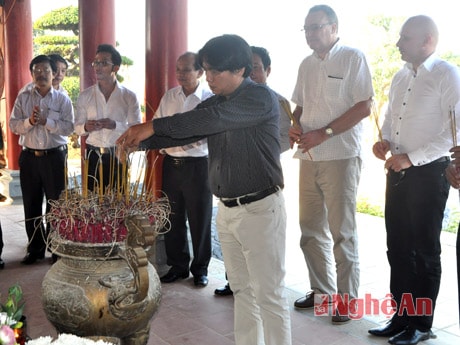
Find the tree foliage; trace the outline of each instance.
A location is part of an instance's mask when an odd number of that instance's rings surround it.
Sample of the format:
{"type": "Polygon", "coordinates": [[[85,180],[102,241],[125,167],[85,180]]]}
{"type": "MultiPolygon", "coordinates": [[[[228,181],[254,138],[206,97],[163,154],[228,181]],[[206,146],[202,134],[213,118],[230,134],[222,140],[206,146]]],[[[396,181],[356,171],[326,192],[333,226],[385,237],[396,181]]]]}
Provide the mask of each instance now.
{"type": "Polygon", "coordinates": [[[395,17],[375,16],[368,19],[371,26],[373,40],[369,58],[371,68],[375,95],[374,99],[377,111],[381,112],[388,100],[388,94],[391,82],[394,75],[401,67],[403,63],[400,58],[400,54],[396,45],[398,34],[404,19],[401,17],[395,17]]]}
{"type": "MultiPolygon", "coordinates": [[[[59,54],[67,60],[69,64],[67,75],[62,84],[67,91],[73,103],[75,103],[80,91],[79,74],[79,14],[78,7],[74,6],[70,6],[58,9],[45,14],[34,22],[34,51],[35,55],[40,54],[48,55],[54,53],[59,54]]],[[[122,65],[129,66],[133,64],[132,60],[126,56],[122,56],[122,65]]],[[[117,73],[117,78],[119,82],[123,82],[123,77],[117,73]]]]}
{"type": "Polygon", "coordinates": [[[72,31],[75,36],[79,37],[79,18],[78,7],[72,6],[68,6],[68,7],[57,9],[50,12],[44,15],[38,19],[34,22],[34,29],[39,30],[72,31]]]}
{"type": "MultiPolygon", "coordinates": [[[[78,7],[74,6],[66,7],[54,10],[44,15],[36,20],[33,25],[34,31],[34,49],[36,54],[43,54],[48,55],[54,53],[60,54],[68,61],[69,67],[67,71],[67,76],[79,77],[79,18],[78,7]]],[[[75,94],[73,90],[66,89],[70,95],[75,94]]],[[[71,97],[72,101],[77,100],[71,97]]]]}
{"type": "MultiPolygon", "coordinates": [[[[374,103],[375,104],[374,115],[379,123],[381,123],[380,115],[384,112],[388,99],[388,95],[392,79],[396,72],[406,63],[402,59],[396,44],[399,38],[399,32],[406,18],[402,17],[387,17],[380,15],[369,18],[370,28],[370,34],[373,39],[371,43],[371,47],[368,54],[369,62],[372,74],[374,91],[375,92],[374,103]]],[[[439,55],[444,59],[460,67],[460,56],[449,52],[439,55]]]]}

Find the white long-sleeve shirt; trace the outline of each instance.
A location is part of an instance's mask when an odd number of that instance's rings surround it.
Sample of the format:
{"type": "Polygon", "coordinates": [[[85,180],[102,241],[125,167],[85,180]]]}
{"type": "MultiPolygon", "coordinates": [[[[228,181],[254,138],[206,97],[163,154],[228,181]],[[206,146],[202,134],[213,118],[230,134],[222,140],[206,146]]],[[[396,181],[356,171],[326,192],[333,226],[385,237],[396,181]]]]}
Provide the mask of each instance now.
{"type": "Polygon", "coordinates": [[[68,140],[68,135],[72,134],[73,128],[74,114],[71,100],[67,95],[52,88],[44,97],[40,95],[36,89],[33,87],[24,89],[17,96],[10,118],[9,125],[13,133],[20,135],[18,144],[31,149],[42,150],[54,148],[62,145],[66,145],[68,140]],[[45,125],[33,125],[29,122],[29,118],[33,111],[34,106],[39,106],[42,113],[47,119],[45,125]]]}
{"type": "Polygon", "coordinates": [[[415,71],[409,62],[399,71],[395,75],[392,81],[389,96],[389,103],[382,128],[382,138],[389,141],[392,154],[408,154],[410,161],[414,166],[425,165],[443,156],[449,156],[449,150],[453,145],[453,139],[451,121],[449,111],[456,109],[456,114],[460,114],[460,71],[457,67],[432,55],[415,71]]]}
{"type": "Polygon", "coordinates": [[[107,102],[97,83],[81,92],[77,100],[75,118],[75,132],[81,136],[87,136],[86,143],[96,147],[114,147],[117,139],[131,126],[141,122],[140,106],[137,97],[134,92],[117,83],[107,102]],[[109,118],[116,122],[116,128],[112,130],[106,129],[90,132],[86,132],[84,127],[87,120],[98,120],[96,119],[109,118]]]}
{"type": "MultiPolygon", "coordinates": [[[[159,118],[173,115],[177,113],[182,113],[193,109],[204,100],[212,96],[212,92],[200,83],[194,93],[186,96],[183,91],[182,86],[178,86],[167,91],[163,96],[156,112],[154,118],[159,118]]],[[[187,145],[167,148],[160,150],[163,152],[176,157],[186,157],[184,156],[198,157],[207,156],[208,154],[207,139],[203,139],[187,145]]]]}

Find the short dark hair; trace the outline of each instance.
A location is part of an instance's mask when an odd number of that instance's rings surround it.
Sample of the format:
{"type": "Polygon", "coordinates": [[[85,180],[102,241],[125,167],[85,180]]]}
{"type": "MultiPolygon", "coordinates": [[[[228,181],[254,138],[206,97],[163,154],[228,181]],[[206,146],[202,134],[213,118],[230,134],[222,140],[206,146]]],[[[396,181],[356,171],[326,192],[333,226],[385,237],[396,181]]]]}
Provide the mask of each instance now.
{"type": "Polygon", "coordinates": [[[121,66],[122,60],[120,53],[111,45],[109,44],[100,44],[97,48],[96,53],[110,53],[111,55],[112,63],[117,66],[121,66]]]}
{"type": "Polygon", "coordinates": [[[198,54],[193,52],[184,52],[178,59],[178,60],[181,58],[192,57],[194,58],[194,62],[193,66],[196,71],[202,70],[202,66],[201,66],[198,58],[198,54]]]}
{"type": "Polygon", "coordinates": [[[321,11],[325,13],[328,19],[329,23],[335,23],[337,26],[338,29],[338,18],[336,13],[330,6],[326,5],[316,5],[312,7],[311,7],[308,13],[308,14],[321,11]]]}
{"type": "Polygon", "coordinates": [[[32,74],[34,65],[38,64],[39,63],[49,63],[50,66],[54,74],[55,73],[57,72],[57,67],[55,62],[47,55],[38,55],[32,59],[29,65],[29,69],[32,74]]]}
{"type": "Polygon", "coordinates": [[[66,68],[68,68],[68,63],[61,55],[57,54],[49,54],[49,56],[51,59],[52,60],[56,62],[54,63],[60,62],[64,64],[65,64],[66,68]]]}
{"type": "Polygon", "coordinates": [[[271,66],[271,59],[269,54],[267,50],[264,48],[263,47],[251,46],[251,49],[252,53],[257,55],[260,57],[263,64],[264,70],[268,70],[266,69],[271,66]]]}
{"type": "Polygon", "coordinates": [[[246,68],[243,75],[245,78],[249,76],[252,70],[252,53],[248,44],[244,39],[237,35],[229,34],[223,35],[210,39],[198,53],[199,59],[199,63],[203,66],[204,61],[214,69],[221,72],[226,71],[234,72],[242,68],[246,68]]]}

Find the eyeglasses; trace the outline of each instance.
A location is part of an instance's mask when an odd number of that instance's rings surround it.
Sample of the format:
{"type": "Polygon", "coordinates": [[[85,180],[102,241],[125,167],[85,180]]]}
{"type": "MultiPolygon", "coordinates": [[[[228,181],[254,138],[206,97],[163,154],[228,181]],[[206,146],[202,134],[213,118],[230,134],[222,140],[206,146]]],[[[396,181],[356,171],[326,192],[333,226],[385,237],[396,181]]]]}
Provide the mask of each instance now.
{"type": "Polygon", "coordinates": [[[105,67],[110,65],[114,65],[113,63],[109,61],[104,60],[102,61],[93,61],[91,65],[93,66],[91,67],[98,67],[100,66],[105,67]]]}
{"type": "Polygon", "coordinates": [[[324,27],[328,25],[330,25],[333,23],[325,23],[323,24],[313,24],[309,26],[305,26],[300,30],[307,33],[311,33],[316,32],[320,30],[324,27]]]}
{"type": "Polygon", "coordinates": [[[36,75],[41,74],[43,73],[48,74],[52,71],[51,70],[50,68],[33,68],[33,73],[36,75]]]}

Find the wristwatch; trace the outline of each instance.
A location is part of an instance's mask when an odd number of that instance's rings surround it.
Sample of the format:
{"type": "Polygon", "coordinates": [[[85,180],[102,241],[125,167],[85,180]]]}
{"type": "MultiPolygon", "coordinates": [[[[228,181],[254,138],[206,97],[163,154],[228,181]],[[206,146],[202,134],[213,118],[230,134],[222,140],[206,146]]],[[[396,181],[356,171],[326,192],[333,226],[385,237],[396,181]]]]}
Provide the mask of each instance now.
{"type": "Polygon", "coordinates": [[[333,137],[334,136],[334,132],[333,132],[332,128],[328,127],[325,128],[325,132],[329,137],[333,137]]]}

